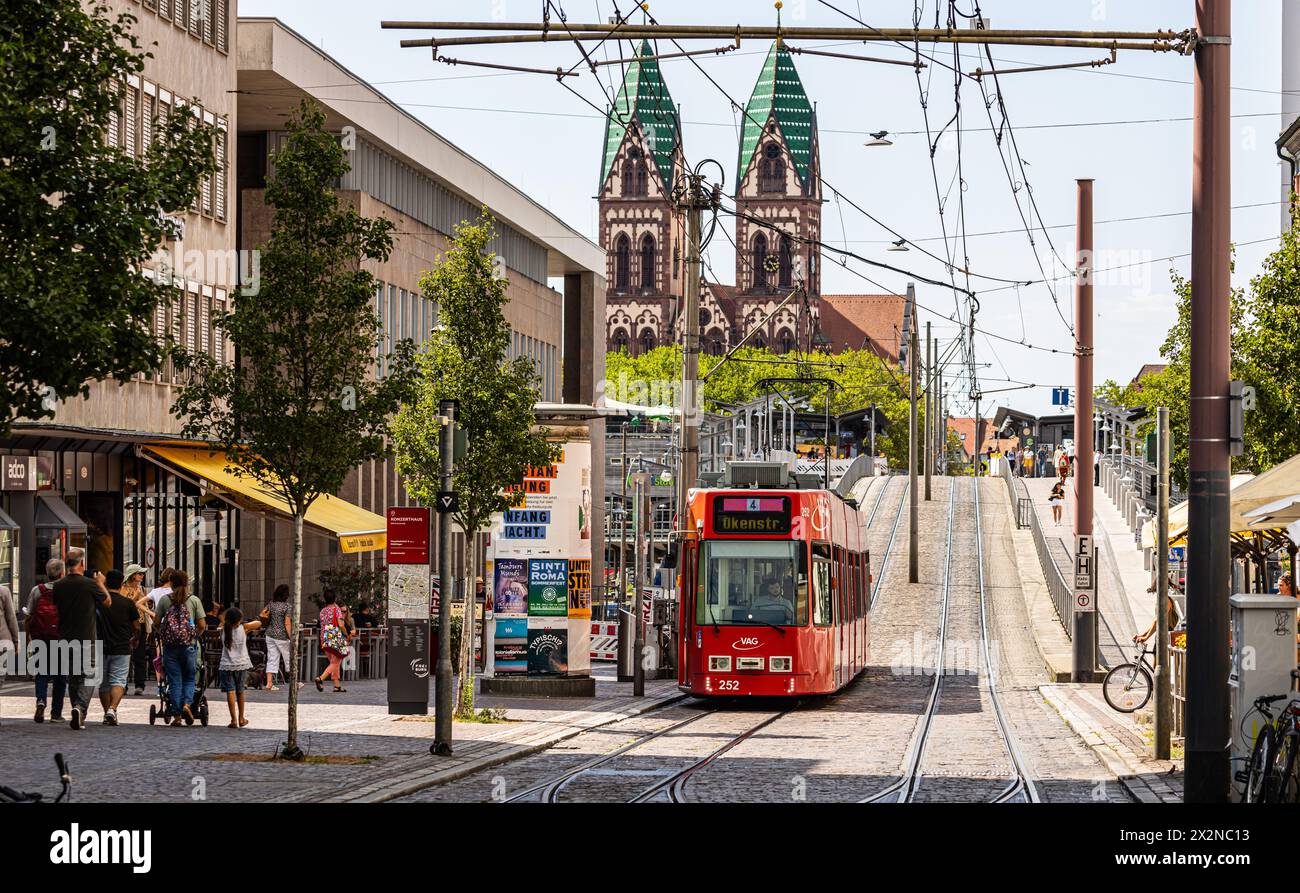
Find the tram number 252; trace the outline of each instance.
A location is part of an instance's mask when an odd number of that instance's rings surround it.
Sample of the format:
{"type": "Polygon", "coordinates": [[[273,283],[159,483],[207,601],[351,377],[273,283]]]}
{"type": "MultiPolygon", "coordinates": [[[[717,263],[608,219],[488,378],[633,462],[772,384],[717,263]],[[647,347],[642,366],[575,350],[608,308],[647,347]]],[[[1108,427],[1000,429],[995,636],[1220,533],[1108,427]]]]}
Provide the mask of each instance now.
{"type": "Polygon", "coordinates": [[[719,692],[720,691],[740,691],[740,685],[739,680],[733,679],[722,679],[717,682],[719,692]]]}

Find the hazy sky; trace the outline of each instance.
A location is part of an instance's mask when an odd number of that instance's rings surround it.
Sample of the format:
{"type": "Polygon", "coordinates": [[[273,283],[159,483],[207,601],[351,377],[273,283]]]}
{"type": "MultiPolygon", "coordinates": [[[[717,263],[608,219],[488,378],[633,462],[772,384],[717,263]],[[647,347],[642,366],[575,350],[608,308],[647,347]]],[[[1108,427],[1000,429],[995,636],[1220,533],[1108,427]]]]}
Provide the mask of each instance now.
{"type": "MultiPolygon", "coordinates": [[[[970,270],[1003,279],[1041,280],[1035,249],[1049,277],[1063,272],[1028,205],[1030,189],[1057,255],[1073,262],[1076,177],[1095,177],[1097,268],[1119,267],[1098,277],[1096,377],[1128,381],[1144,362],[1159,362],[1158,347],[1175,314],[1167,270],[1187,271],[1190,248],[1192,59],[1171,54],[1124,53],[1109,67],[1007,75],[1000,82],[1027,178],[1022,178],[1004,133],[1002,148],[1019,191],[1008,180],[977,83],[963,83],[961,155],[970,270]],[[1015,199],[1036,228],[1031,248],[1015,199]]],[[[483,71],[432,62],[428,50],[398,48],[399,39],[428,34],[380,30],[381,19],[539,20],[541,4],[535,0],[459,0],[452,2],[381,0],[240,0],[240,14],[277,16],[452,141],[479,158],[593,239],[604,117],[548,76],[483,71]]],[[[818,113],[823,178],[882,223],[940,256],[945,253],[917,80],[912,68],[803,56],[795,62],[818,113]],[[894,146],[866,148],[868,131],[890,130],[894,146]]],[[[1256,272],[1280,231],[1280,166],[1273,146],[1279,130],[1281,0],[1250,0],[1234,4],[1233,79],[1232,234],[1238,244],[1236,280],[1245,284],[1256,272]]],[[[744,104],[768,47],[756,40],[723,57],[697,57],[721,91],[688,59],[661,62],[669,89],[682,110],[687,161],[717,159],[734,178],[738,118],[725,94],[744,104]]],[[[993,28],[1180,30],[1194,24],[1193,0],[983,0],[981,10],[993,28]]],[[[987,396],[984,402],[1050,411],[1051,387],[1072,382],[1073,360],[980,335],[975,345],[985,392],[1013,386],[1000,378],[1046,386],[987,396]]],[[[1069,350],[1070,337],[1045,284],[1010,289],[991,279],[973,279],[982,306],[976,325],[1011,339],[1069,350]]],[[[947,279],[943,265],[918,251],[887,252],[890,233],[827,191],[822,240],[932,278],[947,279]]],[[[656,0],[650,11],[662,23],[770,24],[776,15],[770,0],[656,0]]],[[[542,46],[475,47],[444,51],[461,58],[551,68],[580,61],[574,45],[559,42],[542,46]]],[[[907,277],[851,261],[845,270],[828,254],[823,265],[823,292],[881,292],[854,270],[892,290],[904,289],[907,277]]],[[[914,3],[904,0],[831,0],[874,26],[910,27],[914,3]]],[[[999,68],[1100,59],[1090,50],[997,47],[992,53],[999,68]]],[[[920,74],[936,133],[954,114],[953,74],[936,66],[920,74]]],[[[956,139],[941,140],[934,159],[950,236],[957,227],[956,139]]],[[[952,337],[953,295],[944,288],[921,284],[917,295],[939,338],[952,337]]],[[[602,108],[618,84],[618,66],[605,67],[595,79],[583,65],[569,85],[602,108]]],[[[789,0],[783,13],[786,24],[853,24],[815,0],[789,0]]],[[[569,0],[562,5],[571,22],[605,21],[613,12],[612,0],[569,0]]],[[[734,252],[720,232],[708,249],[708,263],[722,282],[734,282],[734,252]]],[[[905,58],[898,45],[839,45],[839,51],[905,58]]],[[[1054,284],[1061,314],[1072,320],[1073,293],[1068,278],[1054,284]]],[[[962,69],[979,66],[974,47],[962,49],[962,69]]],[[[933,22],[934,0],[926,0],[925,22],[933,22]]],[[[952,48],[938,48],[939,58],[953,62],[952,48]]],[[[698,41],[691,48],[710,47],[722,41],[698,41]]]]}

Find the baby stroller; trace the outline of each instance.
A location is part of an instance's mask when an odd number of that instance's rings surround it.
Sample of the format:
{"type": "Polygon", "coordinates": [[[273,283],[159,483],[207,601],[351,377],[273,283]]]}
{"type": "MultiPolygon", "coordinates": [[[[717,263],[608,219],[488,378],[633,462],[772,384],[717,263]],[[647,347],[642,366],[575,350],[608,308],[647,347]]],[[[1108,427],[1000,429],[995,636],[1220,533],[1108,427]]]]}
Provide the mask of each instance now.
{"type": "MultiPolygon", "coordinates": [[[[209,707],[205,692],[208,674],[201,652],[196,657],[196,670],[194,695],[190,705],[192,715],[205,727],[209,725],[209,707]]],[[[149,710],[149,723],[153,726],[160,717],[166,725],[174,718],[170,708],[169,688],[165,674],[162,670],[162,658],[160,653],[154,660],[154,668],[159,674],[159,705],[151,704],[149,710]]],[[[187,725],[192,725],[192,721],[187,721],[187,725]]]]}

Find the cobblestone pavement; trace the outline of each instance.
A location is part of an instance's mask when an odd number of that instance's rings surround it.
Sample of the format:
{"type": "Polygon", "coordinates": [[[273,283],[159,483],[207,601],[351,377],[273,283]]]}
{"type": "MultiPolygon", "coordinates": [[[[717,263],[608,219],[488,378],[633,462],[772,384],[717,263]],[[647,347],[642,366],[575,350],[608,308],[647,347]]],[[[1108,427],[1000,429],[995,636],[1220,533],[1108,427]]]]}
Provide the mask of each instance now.
{"type": "Polygon", "coordinates": [[[175,728],[148,725],[148,709],[156,698],[127,696],[119,711],[120,726],[105,727],[97,699],[92,705],[87,729],[74,733],[65,722],[36,724],[31,719],[35,704],[30,683],[9,681],[0,691],[0,782],[15,788],[40,791],[57,787],[52,754],[62,751],[72,767],[74,799],[81,801],[293,801],[380,799],[476,766],[513,758],[603,723],[618,721],[677,694],[672,682],[647,682],[648,699],[631,698],[631,684],[613,682],[610,668],[601,668],[596,699],[538,699],[478,697],[477,706],[505,709],[509,722],[454,724],[455,756],[433,757],[427,752],[435,731],[432,717],[390,717],[386,711],[386,682],[350,682],[346,694],[319,693],[310,685],[300,690],[300,743],[310,756],[352,757],[352,766],[230,761],[213,757],[230,753],[270,756],[285,737],[287,692],[248,691],[248,728],[227,729],[228,714],[220,691],[208,690],[213,725],[175,728]]]}

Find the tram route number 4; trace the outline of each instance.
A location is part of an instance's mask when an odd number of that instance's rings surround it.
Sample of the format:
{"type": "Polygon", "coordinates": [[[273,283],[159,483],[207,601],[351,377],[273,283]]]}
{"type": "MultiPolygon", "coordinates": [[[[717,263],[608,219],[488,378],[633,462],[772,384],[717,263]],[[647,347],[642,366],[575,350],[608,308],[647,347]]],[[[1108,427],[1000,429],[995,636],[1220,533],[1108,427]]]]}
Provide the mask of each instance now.
{"type": "Polygon", "coordinates": [[[1075,535],[1074,570],[1075,606],[1077,612],[1095,612],[1094,577],[1095,556],[1091,535],[1075,535]]]}

